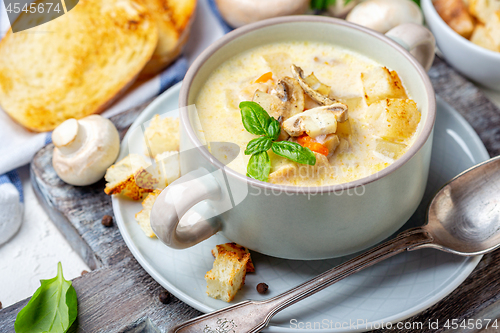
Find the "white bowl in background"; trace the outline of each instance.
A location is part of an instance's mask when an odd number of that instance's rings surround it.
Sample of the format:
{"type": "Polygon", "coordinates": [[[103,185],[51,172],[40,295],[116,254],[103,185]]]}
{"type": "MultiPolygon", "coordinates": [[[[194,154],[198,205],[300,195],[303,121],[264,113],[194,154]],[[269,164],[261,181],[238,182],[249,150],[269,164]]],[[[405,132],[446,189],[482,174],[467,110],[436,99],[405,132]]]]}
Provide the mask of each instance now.
{"type": "Polygon", "coordinates": [[[439,15],[434,7],[432,0],[422,0],[421,5],[424,13],[425,21],[434,35],[439,48],[447,62],[459,72],[468,78],[484,86],[495,90],[500,91],[500,52],[495,52],[479,46],[471,42],[457,33],[449,27],[439,15]]]}

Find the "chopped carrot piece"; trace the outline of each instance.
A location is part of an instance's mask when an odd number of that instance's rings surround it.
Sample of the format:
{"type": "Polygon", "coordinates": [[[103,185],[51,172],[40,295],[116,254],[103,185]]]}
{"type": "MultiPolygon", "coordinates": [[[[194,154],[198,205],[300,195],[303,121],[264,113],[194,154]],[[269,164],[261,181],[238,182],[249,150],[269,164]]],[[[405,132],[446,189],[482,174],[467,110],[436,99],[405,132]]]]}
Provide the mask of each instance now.
{"type": "Polygon", "coordinates": [[[329,152],[327,148],[323,145],[317,142],[312,138],[306,134],[304,134],[297,139],[298,143],[304,147],[308,148],[312,151],[327,156],[329,152]]]}
{"type": "Polygon", "coordinates": [[[268,81],[268,80],[272,80],[273,73],[272,72],[268,72],[260,76],[256,81],[255,79],[255,83],[264,83],[268,81]]]}

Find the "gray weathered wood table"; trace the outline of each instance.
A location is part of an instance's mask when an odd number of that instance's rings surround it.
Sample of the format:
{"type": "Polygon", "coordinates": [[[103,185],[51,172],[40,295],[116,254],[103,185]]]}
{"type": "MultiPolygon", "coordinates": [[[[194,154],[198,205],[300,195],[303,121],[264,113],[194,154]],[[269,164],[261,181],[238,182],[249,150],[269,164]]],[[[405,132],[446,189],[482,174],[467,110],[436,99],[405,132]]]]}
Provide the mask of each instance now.
{"type": "MultiPolygon", "coordinates": [[[[176,324],[201,313],[172,296],[169,304],[160,303],[158,295],[162,288],[142,269],[126,246],[117,227],[106,228],[100,223],[103,215],[113,215],[110,198],[103,193],[104,181],[85,187],[74,187],[66,184],[57,177],[51,164],[53,146],[49,144],[37,153],[31,165],[31,181],[38,199],[58,228],[93,271],[72,281],[78,295],[79,310],[77,323],[70,330],[74,332],[96,333],[101,332],[165,332],[176,324]]],[[[466,319],[497,318],[500,314],[500,250],[484,257],[477,267],[461,286],[437,304],[407,321],[424,323],[430,320],[444,322],[448,319],[466,319]]],[[[440,59],[436,59],[429,75],[438,94],[464,116],[480,136],[492,157],[500,154],[500,112],[476,87],[459,75],[440,59]]],[[[15,317],[28,300],[26,299],[0,311],[0,333],[14,332],[15,317]]],[[[123,135],[147,104],[111,118],[123,135]]],[[[442,332],[445,328],[431,329],[426,326],[418,332],[442,332]]],[[[411,332],[411,330],[400,330],[400,332],[411,332]]]]}

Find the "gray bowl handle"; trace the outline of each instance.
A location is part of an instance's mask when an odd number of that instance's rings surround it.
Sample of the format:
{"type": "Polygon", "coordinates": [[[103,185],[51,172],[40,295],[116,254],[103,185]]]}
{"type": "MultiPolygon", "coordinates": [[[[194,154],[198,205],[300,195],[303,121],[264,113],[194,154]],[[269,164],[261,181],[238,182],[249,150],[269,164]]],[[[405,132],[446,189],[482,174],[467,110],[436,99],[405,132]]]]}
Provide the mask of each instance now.
{"type": "Polygon", "coordinates": [[[418,24],[412,23],[405,23],[407,24],[402,24],[392,29],[386,33],[386,36],[392,39],[402,46],[413,55],[416,59],[423,67],[427,71],[431,68],[435,54],[435,39],[432,33],[426,28],[418,24]]]}
{"type": "Polygon", "coordinates": [[[190,247],[208,238],[218,232],[222,226],[219,220],[215,217],[208,219],[204,218],[205,212],[211,216],[217,216],[209,201],[212,200],[219,200],[221,196],[221,187],[213,175],[203,168],[199,168],[186,174],[170,184],[158,197],[153,206],[150,217],[151,227],[158,238],[169,247],[177,249],[182,249],[190,247]],[[195,205],[201,203],[196,210],[190,209],[195,205]]]}

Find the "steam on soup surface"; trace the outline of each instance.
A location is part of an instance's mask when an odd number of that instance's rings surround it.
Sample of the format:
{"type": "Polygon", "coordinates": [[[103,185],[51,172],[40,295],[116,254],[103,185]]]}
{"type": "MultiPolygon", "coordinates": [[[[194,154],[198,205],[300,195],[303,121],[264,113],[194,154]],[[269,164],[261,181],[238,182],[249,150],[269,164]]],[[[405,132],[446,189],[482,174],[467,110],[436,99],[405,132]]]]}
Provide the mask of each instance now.
{"type": "Polygon", "coordinates": [[[291,141],[313,150],[317,163],[313,166],[297,163],[268,151],[271,162],[271,169],[268,181],[277,184],[304,186],[319,186],[345,183],[371,175],[387,167],[406,152],[414,141],[420,120],[420,113],[416,104],[408,95],[397,73],[386,68],[366,57],[330,44],[315,42],[286,42],[257,47],[228,60],[213,72],[201,90],[195,102],[201,126],[198,130],[203,134],[207,142],[235,142],[241,149],[239,156],[227,166],[240,173],[247,174],[247,165],[250,157],[243,153],[249,141],[258,137],[246,131],[243,125],[239,105],[243,101],[254,101],[281,123],[281,133],[278,139],[291,141]]]}

